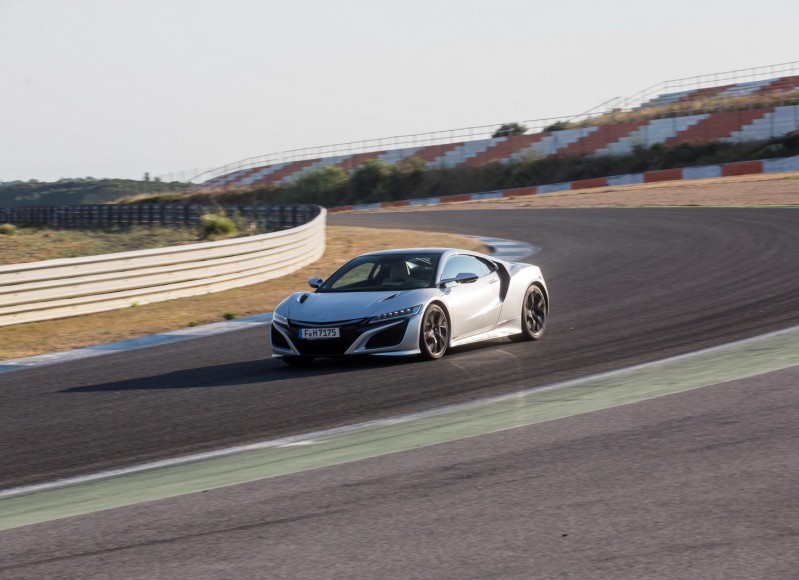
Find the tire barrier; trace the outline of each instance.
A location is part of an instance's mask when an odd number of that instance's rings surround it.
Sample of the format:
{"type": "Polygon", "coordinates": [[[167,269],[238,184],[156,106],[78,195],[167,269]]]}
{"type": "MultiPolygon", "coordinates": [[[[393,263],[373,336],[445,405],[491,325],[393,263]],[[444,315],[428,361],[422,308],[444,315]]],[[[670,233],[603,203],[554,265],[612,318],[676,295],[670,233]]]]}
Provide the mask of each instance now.
{"type": "Polygon", "coordinates": [[[108,204],[60,206],[32,206],[0,207],[0,222],[21,225],[29,224],[57,228],[103,228],[144,226],[197,227],[203,214],[214,214],[221,213],[229,217],[236,217],[258,225],[261,231],[271,231],[289,227],[296,227],[308,222],[319,214],[319,206],[300,204],[228,205],[214,206],[172,203],[168,204],[108,204]]]}

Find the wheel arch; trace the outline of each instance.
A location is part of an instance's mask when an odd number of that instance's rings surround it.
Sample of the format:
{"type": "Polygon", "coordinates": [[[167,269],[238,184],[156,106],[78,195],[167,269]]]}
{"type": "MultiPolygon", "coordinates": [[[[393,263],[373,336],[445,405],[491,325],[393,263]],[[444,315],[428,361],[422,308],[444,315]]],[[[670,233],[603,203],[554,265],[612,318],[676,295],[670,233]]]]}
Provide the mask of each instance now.
{"type": "Polygon", "coordinates": [[[544,295],[546,302],[547,307],[547,311],[549,311],[550,305],[550,299],[549,295],[548,290],[543,280],[537,279],[530,284],[540,288],[544,295]]]}
{"type": "Polygon", "coordinates": [[[452,346],[453,333],[452,332],[452,316],[450,312],[449,306],[439,297],[435,297],[429,301],[423,310],[421,314],[424,315],[424,313],[431,305],[435,305],[440,307],[443,311],[447,319],[447,321],[450,330],[448,340],[448,347],[452,346]]]}

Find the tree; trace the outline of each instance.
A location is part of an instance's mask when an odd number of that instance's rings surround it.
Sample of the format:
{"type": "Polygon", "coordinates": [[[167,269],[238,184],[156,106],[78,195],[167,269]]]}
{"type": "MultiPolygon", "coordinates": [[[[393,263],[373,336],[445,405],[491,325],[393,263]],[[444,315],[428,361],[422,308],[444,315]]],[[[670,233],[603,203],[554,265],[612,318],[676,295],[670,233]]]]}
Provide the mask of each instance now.
{"type": "Polygon", "coordinates": [[[350,177],[350,183],[352,191],[356,199],[362,199],[366,201],[379,201],[385,198],[385,183],[391,172],[391,166],[380,158],[374,158],[366,161],[355,170],[350,177]]]}
{"type": "Polygon", "coordinates": [[[417,196],[417,190],[422,182],[427,170],[427,162],[415,156],[390,166],[390,173],[387,180],[387,191],[389,199],[408,199],[417,196]]]}
{"type": "Polygon", "coordinates": [[[289,186],[286,201],[294,203],[311,203],[326,205],[337,202],[336,197],[347,182],[348,176],[342,168],[336,165],[325,165],[303,173],[289,186]]]}
{"type": "Polygon", "coordinates": [[[526,133],[527,127],[521,123],[515,122],[510,123],[506,123],[502,125],[493,133],[492,138],[505,137],[519,135],[526,133]]]}
{"type": "Polygon", "coordinates": [[[556,121],[556,122],[544,128],[544,132],[553,132],[565,130],[571,127],[567,121],[556,121]]]}

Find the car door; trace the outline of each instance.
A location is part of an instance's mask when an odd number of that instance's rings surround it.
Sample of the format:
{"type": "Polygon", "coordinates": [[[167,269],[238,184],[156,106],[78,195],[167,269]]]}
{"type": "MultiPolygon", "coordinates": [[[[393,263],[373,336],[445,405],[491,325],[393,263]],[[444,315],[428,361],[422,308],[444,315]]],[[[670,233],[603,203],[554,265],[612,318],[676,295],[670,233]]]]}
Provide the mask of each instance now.
{"type": "Polygon", "coordinates": [[[479,277],[474,282],[462,282],[447,288],[451,312],[452,337],[457,339],[483,331],[495,325],[498,320],[501,308],[501,302],[499,297],[500,283],[499,276],[491,264],[473,256],[463,254],[450,256],[442,268],[441,281],[451,280],[467,274],[479,277]]]}

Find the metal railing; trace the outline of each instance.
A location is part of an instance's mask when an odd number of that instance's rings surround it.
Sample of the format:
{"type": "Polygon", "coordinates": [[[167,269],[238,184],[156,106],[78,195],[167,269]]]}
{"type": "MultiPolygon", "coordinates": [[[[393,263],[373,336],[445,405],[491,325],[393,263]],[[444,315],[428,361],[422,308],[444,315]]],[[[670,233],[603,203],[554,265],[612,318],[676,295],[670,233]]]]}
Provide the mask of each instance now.
{"type": "Polygon", "coordinates": [[[793,61],[784,63],[749,68],[669,80],[656,84],[633,95],[620,100],[618,106],[623,109],[627,109],[641,105],[653,97],[658,95],[745,82],[751,82],[792,75],[799,74],[799,61],[793,61]]]}

